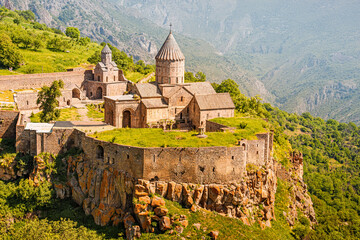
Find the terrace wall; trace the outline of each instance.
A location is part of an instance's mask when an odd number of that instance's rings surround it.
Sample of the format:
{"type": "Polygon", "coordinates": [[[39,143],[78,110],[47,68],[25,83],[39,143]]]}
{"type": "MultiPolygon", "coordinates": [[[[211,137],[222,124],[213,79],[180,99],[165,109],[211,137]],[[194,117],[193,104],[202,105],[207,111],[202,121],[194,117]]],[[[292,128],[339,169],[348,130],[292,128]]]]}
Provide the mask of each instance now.
{"type": "Polygon", "coordinates": [[[19,112],[17,111],[12,111],[0,110],[0,138],[4,138],[13,139],[16,137],[16,124],[18,120],[19,116],[19,112]]]}

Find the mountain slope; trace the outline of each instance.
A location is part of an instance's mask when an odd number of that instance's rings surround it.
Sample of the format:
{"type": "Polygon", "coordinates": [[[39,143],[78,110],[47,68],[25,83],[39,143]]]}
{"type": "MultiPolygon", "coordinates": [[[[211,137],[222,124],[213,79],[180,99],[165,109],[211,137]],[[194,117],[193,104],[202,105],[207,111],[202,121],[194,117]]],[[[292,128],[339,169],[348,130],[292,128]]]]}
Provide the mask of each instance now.
{"type": "Polygon", "coordinates": [[[187,58],[187,71],[205,71],[209,80],[217,82],[226,78],[232,78],[238,82],[242,91],[248,95],[260,94],[264,99],[287,111],[300,113],[308,111],[317,116],[345,121],[360,122],[360,109],[356,108],[359,102],[360,66],[360,48],[358,42],[360,31],[358,24],[360,17],[360,2],[352,0],[338,1],[319,0],[293,1],[277,0],[273,1],[259,0],[254,1],[246,0],[239,1],[233,0],[188,1],[162,0],[143,1],[137,0],[109,0],[99,1],[81,0],[61,1],[49,0],[0,0],[0,4],[16,8],[33,10],[41,21],[57,27],[76,26],[86,35],[97,41],[110,42],[138,59],[153,61],[153,57],[165,38],[171,21],[178,41],[187,58]]]}

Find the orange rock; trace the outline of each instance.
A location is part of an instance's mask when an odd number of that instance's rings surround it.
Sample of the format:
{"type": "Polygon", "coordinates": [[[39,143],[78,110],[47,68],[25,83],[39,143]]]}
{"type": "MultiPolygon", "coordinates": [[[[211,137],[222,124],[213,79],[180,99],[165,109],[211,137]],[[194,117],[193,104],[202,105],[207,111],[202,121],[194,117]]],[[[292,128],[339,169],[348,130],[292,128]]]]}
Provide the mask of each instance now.
{"type": "Polygon", "coordinates": [[[100,203],[98,208],[101,210],[105,210],[105,205],[102,203],[100,203]]]}
{"type": "Polygon", "coordinates": [[[209,234],[210,237],[215,240],[218,238],[219,234],[219,232],[217,231],[211,231],[209,234]]]}
{"type": "Polygon", "coordinates": [[[167,183],[163,182],[157,182],[156,185],[156,193],[162,196],[163,197],[165,196],[167,189],[167,183]]]}
{"type": "Polygon", "coordinates": [[[154,207],[156,207],[165,206],[165,202],[164,199],[163,199],[159,197],[154,197],[151,202],[151,206],[154,207]]]}
{"type": "Polygon", "coordinates": [[[184,220],[180,221],[181,225],[185,228],[187,227],[189,223],[188,224],[188,220],[184,220]]]}
{"type": "Polygon", "coordinates": [[[240,218],[241,220],[245,225],[250,226],[251,225],[247,217],[242,217],[240,218]]]}
{"type": "Polygon", "coordinates": [[[161,232],[162,231],[165,231],[171,229],[171,227],[170,218],[165,216],[163,217],[162,217],[159,223],[160,227],[161,232]]]}
{"type": "Polygon", "coordinates": [[[183,187],[181,184],[176,184],[174,192],[174,201],[179,202],[181,201],[181,199],[183,187]]]}
{"type": "Polygon", "coordinates": [[[109,175],[107,170],[106,169],[103,173],[102,179],[100,187],[100,199],[102,199],[106,197],[107,197],[109,189],[109,175]]]}
{"type": "Polygon", "coordinates": [[[196,212],[197,210],[197,206],[194,204],[193,204],[190,209],[191,212],[196,212]]]}
{"type": "Polygon", "coordinates": [[[139,198],[139,202],[145,202],[146,204],[150,204],[151,202],[151,200],[149,196],[144,196],[139,198]]]}
{"type": "Polygon", "coordinates": [[[158,216],[160,217],[165,216],[167,215],[168,211],[168,209],[163,207],[158,207],[154,209],[154,213],[158,216]]]}
{"type": "Polygon", "coordinates": [[[135,204],[134,209],[134,213],[137,214],[138,214],[147,208],[147,206],[145,205],[139,204],[135,204]]]}
{"type": "Polygon", "coordinates": [[[168,185],[168,189],[166,198],[169,200],[173,200],[174,196],[175,189],[176,183],[174,182],[169,182],[168,185]]]}

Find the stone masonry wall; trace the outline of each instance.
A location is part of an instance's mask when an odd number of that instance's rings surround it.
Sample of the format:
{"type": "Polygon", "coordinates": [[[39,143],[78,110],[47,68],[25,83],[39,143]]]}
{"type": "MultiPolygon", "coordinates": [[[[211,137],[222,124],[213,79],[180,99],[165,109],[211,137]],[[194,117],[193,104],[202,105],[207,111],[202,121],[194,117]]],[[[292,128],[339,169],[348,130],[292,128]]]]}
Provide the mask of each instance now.
{"type": "Polygon", "coordinates": [[[59,79],[63,80],[65,84],[65,88],[72,88],[74,84],[80,87],[85,79],[92,78],[92,70],[83,70],[81,71],[60,72],[54,73],[31,74],[17,75],[8,75],[0,76],[0,91],[12,89],[14,90],[19,89],[23,89],[40,88],[45,85],[50,86],[52,82],[59,79]]]}
{"type": "Polygon", "coordinates": [[[2,138],[15,139],[16,135],[16,124],[18,120],[19,116],[19,112],[17,111],[10,111],[0,110],[0,138],[2,138]]]}

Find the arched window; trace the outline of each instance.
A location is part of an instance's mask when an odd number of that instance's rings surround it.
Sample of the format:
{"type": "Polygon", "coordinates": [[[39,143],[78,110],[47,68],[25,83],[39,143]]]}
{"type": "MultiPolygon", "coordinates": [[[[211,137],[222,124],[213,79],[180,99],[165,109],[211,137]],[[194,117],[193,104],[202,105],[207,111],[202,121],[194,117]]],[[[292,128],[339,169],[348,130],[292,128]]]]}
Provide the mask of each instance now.
{"type": "Polygon", "coordinates": [[[100,76],[98,76],[98,81],[100,81],[100,76]]]}
{"type": "Polygon", "coordinates": [[[104,158],[104,150],[102,146],[98,145],[96,149],[96,155],[97,159],[103,160],[104,158]]]}
{"type": "Polygon", "coordinates": [[[181,95],[180,101],[183,102],[184,101],[184,97],[182,96],[181,95]]]}

